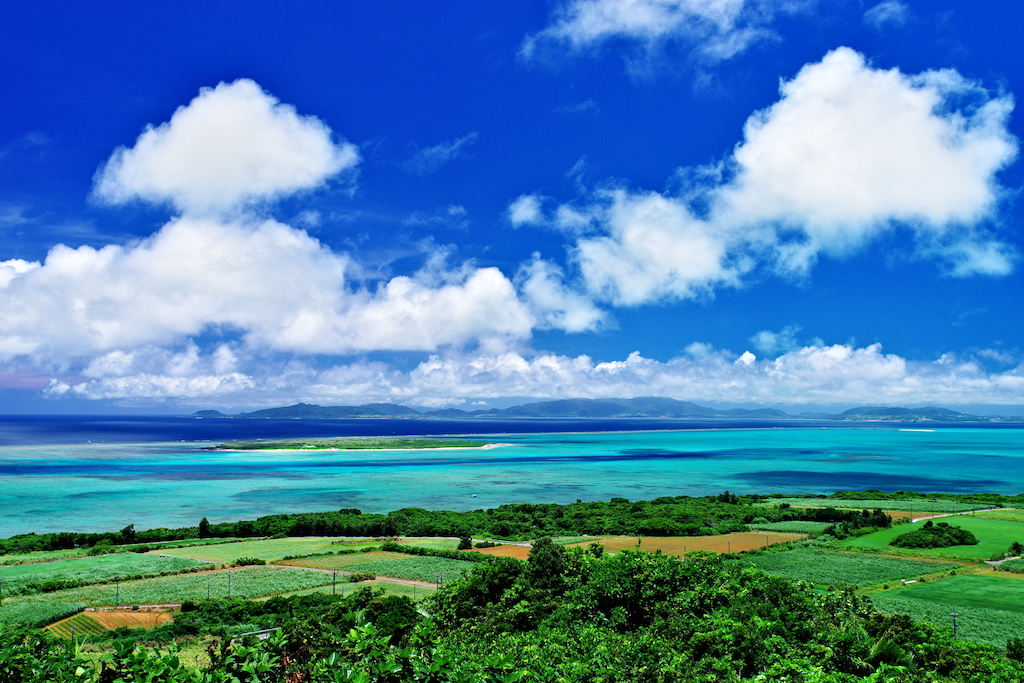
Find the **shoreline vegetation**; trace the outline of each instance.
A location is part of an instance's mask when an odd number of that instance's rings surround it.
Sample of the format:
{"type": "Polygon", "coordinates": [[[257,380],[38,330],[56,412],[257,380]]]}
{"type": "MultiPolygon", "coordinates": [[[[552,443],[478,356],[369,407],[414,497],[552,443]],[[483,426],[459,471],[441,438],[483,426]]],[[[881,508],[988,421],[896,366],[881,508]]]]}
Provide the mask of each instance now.
{"type": "Polygon", "coordinates": [[[341,451],[350,450],[421,450],[444,449],[488,449],[501,445],[484,441],[460,439],[400,438],[376,437],[340,437],[336,438],[320,438],[225,442],[208,450],[256,451],[295,450],[341,451]]]}

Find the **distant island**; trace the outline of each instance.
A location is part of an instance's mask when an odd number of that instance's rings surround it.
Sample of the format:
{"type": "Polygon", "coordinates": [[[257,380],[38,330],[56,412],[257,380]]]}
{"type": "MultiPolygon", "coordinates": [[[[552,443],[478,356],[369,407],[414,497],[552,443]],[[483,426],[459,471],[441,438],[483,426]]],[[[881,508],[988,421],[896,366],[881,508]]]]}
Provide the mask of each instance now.
{"type": "Polygon", "coordinates": [[[469,411],[454,408],[426,411],[389,403],[376,403],[357,406],[323,406],[300,403],[291,406],[271,408],[233,415],[228,415],[216,410],[201,410],[190,416],[200,418],[332,419],[347,418],[638,418],[715,418],[783,420],[788,419],[816,419],[848,421],[920,422],[924,421],[965,422],[1022,421],[1020,417],[996,418],[967,414],[939,407],[924,407],[914,408],[870,406],[853,408],[837,414],[815,413],[789,414],[775,408],[735,409],[722,410],[701,406],[691,402],[659,397],[642,397],[627,399],[568,399],[529,403],[504,409],[484,409],[469,411]]]}
{"type": "Polygon", "coordinates": [[[226,442],[211,450],[397,450],[443,449],[456,448],[484,448],[492,444],[481,441],[457,440],[368,437],[342,437],[338,438],[329,438],[243,441],[237,442],[226,442]]]}

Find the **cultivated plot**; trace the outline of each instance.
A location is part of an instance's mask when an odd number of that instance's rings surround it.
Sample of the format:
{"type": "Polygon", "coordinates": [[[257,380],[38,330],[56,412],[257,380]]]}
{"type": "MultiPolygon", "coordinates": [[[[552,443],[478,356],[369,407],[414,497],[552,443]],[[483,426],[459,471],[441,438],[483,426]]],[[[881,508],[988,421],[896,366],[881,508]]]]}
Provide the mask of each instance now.
{"type": "Polygon", "coordinates": [[[374,539],[358,539],[343,537],[291,537],[287,538],[251,540],[214,545],[168,549],[156,551],[152,554],[163,554],[196,559],[217,563],[230,563],[239,558],[246,557],[272,561],[285,557],[327,552],[335,552],[341,549],[353,549],[377,544],[374,539]]]}
{"type": "Polygon", "coordinates": [[[652,552],[660,550],[663,554],[678,555],[699,550],[720,553],[732,553],[761,548],[774,544],[801,540],[805,536],[800,534],[769,532],[744,532],[712,536],[674,537],[628,537],[620,536],[599,538],[583,543],[573,544],[578,547],[585,547],[595,540],[603,546],[606,552],[614,553],[626,549],[630,550],[637,549],[652,552]]]}
{"type": "Polygon", "coordinates": [[[264,567],[253,567],[234,570],[175,575],[136,581],[88,586],[49,593],[20,596],[10,599],[12,603],[82,603],[90,606],[179,603],[185,600],[200,600],[208,597],[219,598],[230,597],[253,598],[273,595],[330,584],[333,578],[330,574],[299,569],[264,567]]]}
{"type": "Polygon", "coordinates": [[[207,564],[193,559],[174,557],[165,557],[128,553],[115,554],[0,567],[0,576],[7,591],[28,590],[35,586],[73,583],[86,584],[106,582],[117,577],[128,577],[169,572],[177,572],[204,566],[207,564]]]}
{"type": "Polygon", "coordinates": [[[472,562],[429,556],[414,556],[391,552],[378,551],[348,555],[334,555],[293,560],[286,562],[291,566],[343,571],[372,573],[381,576],[434,583],[442,573],[445,581],[454,580],[472,568],[472,562]]]}
{"type": "Polygon", "coordinates": [[[823,585],[852,585],[867,586],[956,570],[963,569],[963,565],[848,553],[837,553],[801,548],[790,550],[749,556],[742,561],[771,574],[787,578],[800,579],[823,585]]]}

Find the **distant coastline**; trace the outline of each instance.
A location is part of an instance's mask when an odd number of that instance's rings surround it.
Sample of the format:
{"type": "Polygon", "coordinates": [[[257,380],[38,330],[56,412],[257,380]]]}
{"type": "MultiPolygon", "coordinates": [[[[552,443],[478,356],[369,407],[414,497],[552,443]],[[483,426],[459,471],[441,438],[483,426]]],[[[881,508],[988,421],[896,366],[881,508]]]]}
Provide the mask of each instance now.
{"type": "Polygon", "coordinates": [[[484,409],[469,411],[452,408],[440,410],[420,411],[410,407],[387,403],[378,403],[355,406],[322,406],[303,403],[231,415],[215,410],[201,410],[189,416],[196,418],[297,419],[385,418],[394,419],[463,419],[467,418],[528,419],[615,419],[620,418],[731,419],[867,421],[887,423],[930,422],[1023,422],[1024,417],[993,417],[968,414],[944,408],[929,406],[913,408],[874,406],[857,407],[835,414],[805,412],[798,415],[792,415],[774,408],[737,409],[717,410],[686,401],[657,397],[643,397],[628,399],[568,399],[530,403],[503,409],[484,409]]]}

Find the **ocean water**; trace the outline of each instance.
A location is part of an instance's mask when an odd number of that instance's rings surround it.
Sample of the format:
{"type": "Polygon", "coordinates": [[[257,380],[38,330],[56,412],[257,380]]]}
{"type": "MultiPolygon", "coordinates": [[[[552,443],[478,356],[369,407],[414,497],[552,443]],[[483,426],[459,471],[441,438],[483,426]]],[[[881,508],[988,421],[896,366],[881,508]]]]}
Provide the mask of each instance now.
{"type": "Polygon", "coordinates": [[[249,519],[268,514],[357,507],[367,512],[384,512],[404,507],[463,510],[524,502],[567,502],[624,497],[637,501],[665,495],[703,495],[723,492],[827,493],[843,489],[1024,493],[1024,429],[1010,425],[936,425],[923,432],[919,425],[863,425],[837,427],[835,423],[702,420],[202,420],[183,418],[0,418],[0,538],[20,533],[62,530],[101,531],[135,524],[136,528],[195,526],[204,515],[214,522],[249,519]],[[357,435],[471,435],[504,445],[484,450],[324,452],[295,451],[225,452],[205,450],[224,439],[357,435]]]}

